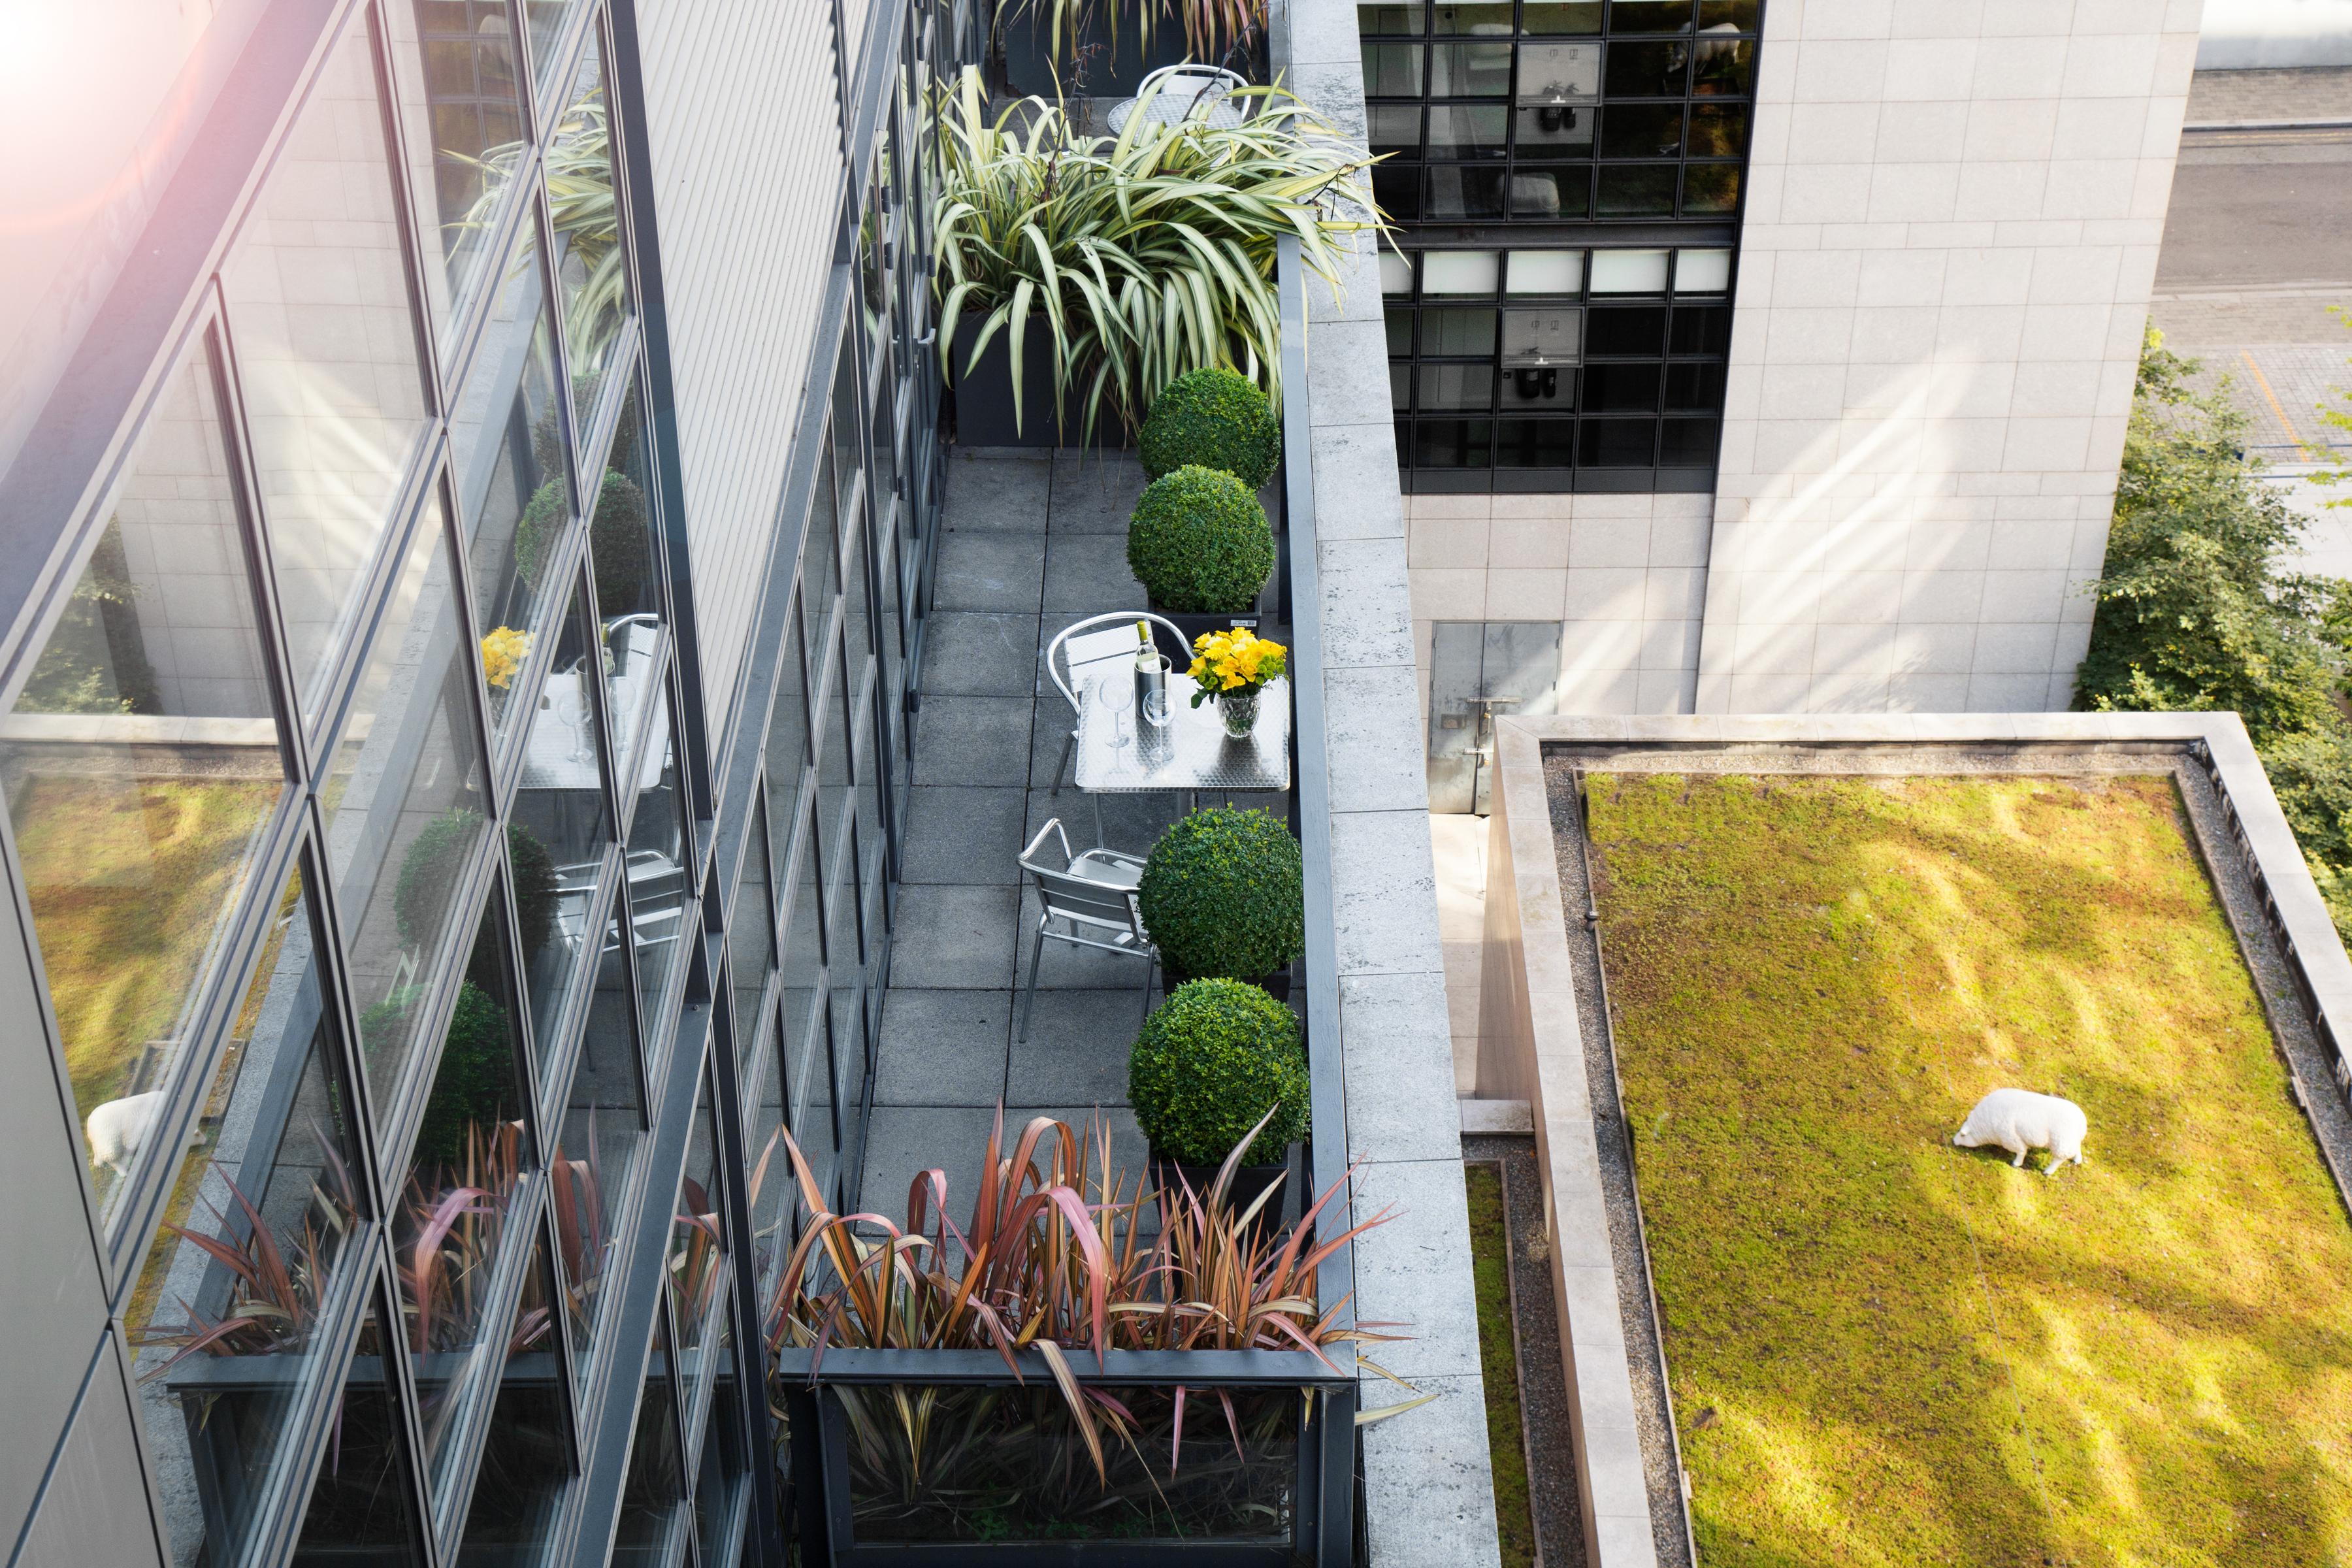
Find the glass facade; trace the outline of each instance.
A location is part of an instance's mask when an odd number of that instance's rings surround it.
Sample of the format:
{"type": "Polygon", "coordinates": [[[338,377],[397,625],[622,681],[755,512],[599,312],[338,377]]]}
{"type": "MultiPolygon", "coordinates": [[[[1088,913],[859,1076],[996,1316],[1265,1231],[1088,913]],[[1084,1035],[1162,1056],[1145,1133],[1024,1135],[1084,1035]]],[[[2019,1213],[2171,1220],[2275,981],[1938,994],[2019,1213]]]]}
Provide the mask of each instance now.
{"type": "Polygon", "coordinates": [[[928,93],[968,19],[922,0],[866,80],[882,121],[836,213],[846,308],[817,330],[802,490],[747,654],[771,700],[727,735],[750,785],[730,800],[704,737],[728,696],[703,690],[673,427],[667,369],[637,321],[649,257],[628,190],[635,48],[590,0],[370,0],[343,13],[132,428],[107,493],[71,519],[65,567],[12,647],[0,781],[55,1047],[66,1070],[167,1558],[178,1568],[263,1563],[515,1566],[599,1559],[661,1564],[784,1561],[770,1474],[759,1313],[792,1234],[788,1130],[838,1203],[854,1199],[890,931],[907,762],[907,685],[918,663],[942,483],[928,299],[928,93]],[[622,1479],[600,1497],[582,1482],[599,1462],[622,1479]]]}
{"type": "Polygon", "coordinates": [[[1495,0],[1473,4],[1361,4],[1357,7],[1366,89],[1375,197],[1401,227],[1402,253],[1384,256],[1384,289],[1400,468],[1408,492],[1711,489],[1719,437],[1733,256],[1753,91],[1761,0],[1495,0]]]}

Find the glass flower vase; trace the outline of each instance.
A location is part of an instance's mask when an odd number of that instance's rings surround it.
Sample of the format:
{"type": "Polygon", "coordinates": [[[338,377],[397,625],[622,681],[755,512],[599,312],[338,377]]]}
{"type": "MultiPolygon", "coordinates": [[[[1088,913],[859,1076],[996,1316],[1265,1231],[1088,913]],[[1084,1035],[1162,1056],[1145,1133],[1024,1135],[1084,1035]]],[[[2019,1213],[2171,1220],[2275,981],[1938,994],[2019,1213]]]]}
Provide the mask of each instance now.
{"type": "Polygon", "coordinates": [[[1224,731],[1229,738],[1239,740],[1247,739],[1253,734],[1258,715],[1261,689],[1254,688],[1220,693],[1216,700],[1224,731]]]}

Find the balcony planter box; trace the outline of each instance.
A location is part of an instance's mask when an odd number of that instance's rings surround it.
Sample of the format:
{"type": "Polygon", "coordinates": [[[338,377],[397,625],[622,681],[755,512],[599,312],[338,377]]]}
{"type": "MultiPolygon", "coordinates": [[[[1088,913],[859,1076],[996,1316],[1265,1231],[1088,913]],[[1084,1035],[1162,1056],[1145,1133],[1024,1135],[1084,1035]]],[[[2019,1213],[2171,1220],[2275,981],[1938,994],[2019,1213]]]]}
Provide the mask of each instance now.
{"type": "Polygon", "coordinates": [[[1302,1562],[1345,1563],[1350,1519],[1326,1515],[1318,1500],[1343,1481],[1353,1458],[1354,1362],[1343,1345],[1331,1353],[1332,1366],[1304,1352],[1112,1352],[1102,1359],[1073,1350],[1067,1361],[1082,1385],[1112,1388],[1140,1427],[1134,1446],[1105,1440],[1108,1485],[1097,1480],[1042,1355],[1024,1352],[1018,1382],[992,1351],[785,1351],[778,1356],[775,1389],[788,1409],[794,1531],[806,1568],[857,1564],[1037,1564],[1289,1568],[1302,1562]],[[891,1418],[894,1388],[925,1398],[931,1441],[917,1465],[891,1418]],[[1171,1472],[1173,1393],[1186,1389],[1182,1456],[1171,1472]],[[1231,1395],[1242,1426],[1239,1456],[1218,1394],[1231,1395]],[[951,1440],[975,1426],[985,1435],[976,1443],[951,1440]]]}
{"type": "MultiPolygon", "coordinates": [[[[972,344],[978,341],[985,310],[976,319],[970,312],[960,320],[948,361],[955,443],[967,447],[1077,447],[1081,442],[1083,417],[1074,402],[1065,424],[1055,418],[1051,326],[1041,313],[1034,316],[1024,339],[1023,422],[1015,428],[1010,367],[1010,331],[1003,331],[991,342],[978,366],[967,374],[972,344]]],[[[1097,445],[1122,445],[1123,433],[1111,419],[1109,430],[1097,429],[1097,445]]]]}
{"type": "MultiPolygon", "coordinates": [[[[1299,1173],[1303,1168],[1297,1158],[1298,1145],[1293,1143],[1284,1163],[1237,1167],[1228,1192],[1229,1212],[1239,1214],[1286,1175],[1299,1173]]],[[[1185,1185],[1203,1198],[1217,1178],[1219,1165],[1194,1165],[1166,1158],[1156,1148],[1150,1151],[1150,1179],[1154,1186],[1181,1194],[1185,1185]]],[[[1288,1184],[1261,1212],[1252,1228],[1262,1237],[1270,1237],[1296,1209],[1296,1180],[1288,1184]]]]}

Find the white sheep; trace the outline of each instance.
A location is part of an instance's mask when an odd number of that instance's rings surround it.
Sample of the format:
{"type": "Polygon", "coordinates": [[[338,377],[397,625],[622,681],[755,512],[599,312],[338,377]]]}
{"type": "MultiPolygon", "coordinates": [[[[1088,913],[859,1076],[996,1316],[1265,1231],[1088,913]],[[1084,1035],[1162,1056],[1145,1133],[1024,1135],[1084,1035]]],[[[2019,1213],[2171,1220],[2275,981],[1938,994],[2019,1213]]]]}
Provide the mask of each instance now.
{"type": "Polygon", "coordinates": [[[152,1090],[100,1103],[89,1115],[84,1125],[92,1163],[111,1168],[119,1178],[126,1175],[163,1103],[163,1090],[152,1090]]]}
{"type": "Polygon", "coordinates": [[[2087,1131],[2087,1118],[2081,1107],[2069,1100],[2016,1089],[1999,1089],[1989,1093],[1979,1101],[1951,1141],[1956,1146],[1971,1148],[1993,1143],[2013,1153],[2012,1166],[2022,1167],[2030,1149],[2047,1148],[2051,1157],[2044,1174],[2054,1176],[2059,1166],[2070,1160],[2080,1165],[2086,1158],[2081,1148],[2087,1131]]]}

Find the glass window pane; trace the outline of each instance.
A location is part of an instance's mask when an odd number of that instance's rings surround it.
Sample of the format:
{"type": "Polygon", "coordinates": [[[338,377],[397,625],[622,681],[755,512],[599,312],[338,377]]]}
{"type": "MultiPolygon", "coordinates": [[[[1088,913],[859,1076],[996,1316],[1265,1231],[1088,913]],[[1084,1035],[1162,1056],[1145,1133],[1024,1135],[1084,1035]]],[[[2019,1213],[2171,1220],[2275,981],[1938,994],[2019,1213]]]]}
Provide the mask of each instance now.
{"type": "Polygon", "coordinates": [[[1525,34],[1549,36],[1579,36],[1598,34],[1601,29],[1602,0],[1525,0],[1520,26],[1525,34]]]}
{"type": "Polygon", "coordinates": [[[1483,420],[1440,419],[1421,421],[1416,427],[1414,468],[1481,468],[1488,466],[1490,423],[1483,420]]]}
{"type": "Polygon", "coordinates": [[[1438,4],[1433,7],[1433,30],[1439,35],[1486,36],[1507,35],[1512,31],[1513,6],[1508,0],[1476,0],[1476,3],[1438,4]]]}
{"type": "Polygon", "coordinates": [[[328,665],[349,633],[366,568],[391,521],[392,505],[425,423],[424,381],[404,258],[405,245],[385,145],[367,20],[356,16],[335,46],[221,270],[261,507],[272,550],[291,664],[305,713],[320,710],[328,665]]]}
{"type": "Polygon", "coordinates": [[[1423,286],[1424,296],[1444,295],[1472,296],[1495,294],[1499,275],[1498,254],[1491,251],[1431,251],[1422,257],[1423,286]]]}
{"type": "Polygon", "coordinates": [[[1725,304],[1697,305],[1678,304],[1674,310],[1671,352],[1676,355],[1694,354],[1721,355],[1728,353],[1732,310],[1725,304]]]}
{"type": "Polygon", "coordinates": [[[1611,34],[1635,33],[1686,33],[1692,26],[1693,0],[1610,0],[1608,24],[1611,34]]]}
{"type": "Polygon", "coordinates": [[[625,767],[635,753],[635,740],[655,718],[668,647],[661,555],[651,502],[646,432],[638,386],[633,380],[608,451],[605,468],[599,481],[591,531],[590,554],[605,657],[607,704],[620,764],[625,767]]]}
{"type": "Polygon", "coordinates": [[[1495,351],[1497,312],[1492,307],[1428,307],[1422,309],[1423,353],[1427,356],[1491,355],[1495,351]]]}
{"type": "Polygon", "coordinates": [[[589,909],[613,829],[604,795],[593,690],[595,649],[585,603],[575,594],[572,608],[561,624],[553,667],[530,722],[508,837],[520,942],[531,1008],[535,1058],[544,1069],[556,1044],[559,1018],[588,952],[589,909]]]}
{"type": "Polygon", "coordinates": [[[1494,384],[1494,369],[1490,363],[1473,365],[1423,364],[1419,371],[1419,408],[1423,411],[1468,410],[1485,412],[1490,405],[1494,384]]]}
{"type": "Polygon", "coordinates": [[[449,955],[450,935],[463,913],[452,905],[457,883],[486,832],[481,763],[454,584],[438,509],[424,519],[394,590],[320,791],[336,900],[341,908],[371,1090],[378,1105],[387,1105],[416,1044],[421,1001],[449,955]]]}
{"type": "MultiPolygon", "coordinates": [[[[1661,250],[1602,250],[1593,251],[1591,265],[1591,287],[1593,293],[1664,293],[1666,286],[1668,251],[1661,250]]],[[[1643,171],[1607,171],[1603,173],[1639,173],[1643,171]]]]}
{"type": "Polygon", "coordinates": [[[1581,312],[1572,308],[1515,310],[1505,314],[1503,338],[1503,363],[1507,368],[1543,367],[1576,364],[1581,358],[1581,312]]]}
{"type": "Polygon", "coordinates": [[[1681,153],[1684,110],[1679,104],[1618,104],[1607,108],[1600,149],[1604,157],[1620,158],[1673,157],[1681,153]]]}
{"type": "Polygon", "coordinates": [[[695,1496],[698,1539],[703,1563],[716,1565],[727,1561],[723,1554],[731,1536],[748,1465],[740,1427],[740,1387],[730,1349],[717,1375],[701,1450],[695,1496]]]}
{"type": "MultiPolygon", "coordinates": [[[[1596,211],[1601,216],[1668,216],[1674,211],[1677,171],[1672,164],[1663,165],[1603,165],[1601,170],[1596,211]]],[[[1601,287],[1596,272],[1595,290],[1601,287]]]]}
{"type": "Polygon", "coordinates": [[[1609,419],[1580,421],[1579,428],[1579,467],[1652,467],[1654,460],[1654,447],[1658,426],[1656,420],[1609,419]]]}
{"type": "Polygon", "coordinates": [[[676,1401],[670,1376],[666,1331],[657,1320],[649,1353],[629,1463],[620,1503],[612,1563],[615,1568],[652,1568],[666,1563],[682,1497],[682,1466],[674,1417],[676,1401]]]}
{"type": "Polygon", "coordinates": [[[1423,31],[1425,7],[1416,0],[1395,3],[1367,3],[1358,5],[1359,31],[1362,34],[1401,34],[1417,36],[1423,31]]]}
{"type": "Polygon", "coordinates": [[[1697,43],[1691,88],[1693,97],[1722,96],[1743,97],[1749,93],[1752,82],[1755,43],[1748,40],[1734,41],[1705,37],[1697,43]]]}
{"type": "Polygon", "coordinates": [[[1719,293],[1727,289],[1730,274],[1731,252],[1727,249],[1685,249],[1677,252],[1675,269],[1675,287],[1676,294],[1694,294],[1719,293]]]}
{"type": "Polygon", "coordinates": [[[648,742],[648,760],[658,758],[658,770],[644,780],[628,841],[627,879],[633,955],[636,971],[639,1005],[648,1041],[660,1038],[666,1026],[665,1001],[679,953],[688,873],[676,765],[665,706],[660,733],[648,742]]]}
{"type": "Polygon", "coordinates": [[[1367,43],[1361,46],[1362,74],[1367,97],[1412,98],[1421,95],[1424,46],[1417,44],[1367,43]]]}
{"type": "Polygon", "coordinates": [[[1654,363],[1602,363],[1588,366],[1584,377],[1584,405],[1588,410],[1606,413],[1654,412],[1658,406],[1662,367],[1654,363]]]}
{"type": "Polygon", "coordinates": [[[1514,294],[1573,295],[1581,289],[1585,253],[1572,250],[1510,251],[1507,273],[1507,291],[1514,294]]]}
{"type": "Polygon", "coordinates": [[[554,66],[555,47],[567,20],[575,7],[576,0],[522,0],[530,49],[539,79],[543,82],[554,66]]]}
{"type": "Polygon", "coordinates": [[[759,1079],[760,1089],[746,1131],[747,1199],[753,1247],[752,1262],[761,1295],[763,1299],[788,1251],[790,1205],[796,1184],[784,1142],[785,1069],[773,1059],[782,1037],[774,1008],[744,1025],[756,1036],[751,1049],[768,1055],[759,1079]]]}
{"type": "Polygon", "coordinates": [[[1504,154],[1507,110],[1502,106],[1440,105],[1431,107],[1428,138],[1428,156],[1432,158],[1499,158],[1504,154]]]}
{"type": "Polygon", "coordinates": [[[1515,168],[1511,180],[1511,216],[1545,218],[1583,218],[1591,205],[1591,165],[1578,163],[1549,168],[1522,162],[1515,168]]]}
{"type": "Polygon", "coordinates": [[[794,863],[794,891],[783,928],[782,1001],[783,1059],[791,1093],[790,1126],[820,1184],[832,1172],[836,1131],[832,1097],[832,1080],[823,1022],[810,1023],[818,1003],[823,969],[823,909],[818,891],[817,847],[813,804],[803,808],[794,863]]]}
{"type": "Polygon", "coordinates": [[[845,868],[844,874],[828,889],[826,907],[830,929],[827,952],[835,1081],[835,1100],[845,1145],[862,1112],[867,1062],[864,1020],[863,956],[858,935],[858,892],[855,877],[845,868]]]}
{"type": "Polygon", "coordinates": [[[1689,152],[1693,157],[1737,157],[1745,151],[1748,110],[1744,104],[1702,103],[1694,105],[1690,110],[1689,152]]]}
{"type": "Polygon", "coordinates": [[[1664,422],[1660,461],[1664,467],[1712,467],[1717,459],[1720,423],[1713,419],[1669,419],[1664,422]]]}
{"type": "Polygon", "coordinates": [[[1426,170],[1427,195],[1423,216],[1430,219],[1499,217],[1503,216],[1506,184],[1504,171],[1498,167],[1452,165],[1437,165],[1426,170]]]}
{"type": "Polygon", "coordinates": [[[487,247],[525,142],[517,66],[519,52],[507,6],[499,0],[414,0],[385,6],[395,79],[408,140],[408,169],[438,237],[427,238],[427,290],[446,345],[479,279],[487,247]]]}
{"type": "Polygon", "coordinates": [[[1574,422],[1563,419],[1502,420],[1496,426],[1496,467],[1502,468],[1566,468],[1572,465],[1574,422]]]}
{"type": "Polygon", "coordinates": [[[530,1568],[544,1562],[553,1539],[563,1493],[572,1475],[568,1418],[544,1243],[535,1243],[524,1288],[509,1331],[505,1363],[457,1560],[459,1568],[530,1568]]]}
{"type": "Polygon", "coordinates": [[[1600,44],[1529,44],[1519,48],[1519,78],[1515,100],[1520,110],[1522,132],[1532,122],[1544,141],[1560,141],[1563,133],[1581,127],[1581,140],[1590,142],[1594,105],[1601,96],[1602,47],[1600,44]]]}
{"type": "Polygon", "coordinates": [[[252,856],[284,788],[282,752],[219,419],[210,353],[200,345],[171,376],[131,454],[108,518],[0,731],[0,792],[4,792],[102,1218],[112,1215],[184,1047],[213,969],[219,931],[241,903],[252,856]]]}
{"type": "Polygon", "coordinates": [[[1586,311],[1586,355],[1657,357],[1664,337],[1666,310],[1662,306],[1600,307],[1586,311]]]}
{"type": "Polygon", "coordinates": [[[1686,214],[1728,214],[1738,208],[1741,173],[1739,165],[1729,163],[1714,164],[1692,164],[1685,167],[1682,210],[1686,214]]]}
{"type": "Polygon", "coordinates": [[[562,601],[562,588],[552,568],[575,514],[566,455],[568,438],[557,388],[553,337],[536,247],[527,232],[506,269],[451,426],[458,495],[467,534],[477,626],[495,729],[504,730],[509,698],[546,616],[562,601]]]}
{"type": "Polygon", "coordinates": [[[631,309],[625,248],[622,245],[610,140],[610,116],[597,40],[592,37],[574,79],[572,100],[555,127],[546,155],[545,174],[562,302],[564,337],[578,419],[584,427],[597,402],[619,329],[631,309]]]}
{"type": "Polygon", "coordinates": [[[419,1535],[411,1503],[411,1459],[388,1357],[397,1352],[383,1331],[373,1290],[334,1418],[334,1441],[325,1446],[305,1509],[299,1542],[290,1560],[294,1568],[336,1568],[350,1563],[404,1564],[422,1561],[419,1535]]]}
{"type": "Polygon", "coordinates": [[[1667,368],[1664,403],[1668,411],[1719,413],[1723,405],[1727,368],[1721,363],[1674,363],[1667,368]]]}
{"type": "MultiPolygon", "coordinates": [[[[1421,190],[1423,171],[1417,164],[1398,165],[1385,163],[1375,164],[1371,172],[1374,200],[1381,212],[1392,221],[1408,222],[1419,219],[1422,212],[1421,190]]],[[[1388,272],[1383,271],[1384,289],[1389,282],[1388,272]]]]}
{"type": "Polygon", "coordinates": [[[313,1332],[331,1295],[357,1211],[347,1095],[335,1077],[336,1037],[318,962],[315,924],[299,870],[288,880],[216,1073],[202,1102],[194,1149],[175,1184],[124,1314],[174,1564],[238,1560],[251,1539],[297,1403],[320,1369],[313,1332]]]}
{"type": "MultiPolygon", "coordinates": [[[[889,764],[894,803],[900,808],[901,822],[909,771],[909,738],[904,698],[904,649],[900,584],[904,564],[896,552],[879,561],[874,580],[879,589],[875,636],[880,648],[883,669],[881,700],[890,739],[886,747],[892,754],[889,764]]],[[[877,552],[891,548],[891,534],[877,531],[877,552]]],[[[915,547],[909,544],[904,552],[911,554],[915,547]]]]}
{"type": "Polygon", "coordinates": [[[715,1119],[712,1074],[707,1063],[700,1079],[670,1237],[667,1269],[671,1313],[680,1352],[690,1366],[715,1310],[723,1310],[727,1279],[725,1235],[718,1176],[719,1142],[715,1119]]]}
{"type": "Polygon", "coordinates": [[[755,801],[729,922],[730,973],[734,996],[733,1018],[740,1082],[751,1083],[760,1075],[754,1053],[766,982],[775,963],[772,891],[768,867],[768,839],[764,813],[755,801]]]}
{"type": "Polygon", "coordinates": [[[1607,48],[1605,90],[1607,98],[1683,97],[1691,45],[1684,42],[1612,42],[1607,48]]]}
{"type": "Polygon", "coordinates": [[[1429,96],[1433,99],[1447,98],[1508,97],[1514,48],[1509,42],[1435,44],[1430,47],[1431,65],[1429,96]]]}
{"type": "Polygon", "coordinates": [[[1412,368],[1409,363],[1391,363],[1389,372],[1392,411],[1408,413],[1411,409],[1411,393],[1412,368]]]}
{"type": "Polygon", "coordinates": [[[393,1223],[400,1307],[415,1376],[427,1463],[438,1510],[456,1503],[446,1493],[457,1447],[448,1439],[478,1397],[492,1358],[494,1325],[483,1315],[501,1258],[506,1215],[531,1159],[525,1131],[504,923],[495,900],[481,918],[472,957],[446,1026],[439,1059],[393,1223]]]}
{"type": "Polygon", "coordinates": [[[852,761],[849,750],[848,712],[842,666],[845,660],[838,637],[824,668],[828,669],[824,685],[824,721],[818,742],[815,773],[818,833],[822,871],[828,879],[835,876],[843,861],[843,807],[853,784],[852,761]]]}
{"type": "Polygon", "coordinates": [[[1370,150],[1373,154],[1400,153],[1408,158],[1414,156],[1421,141],[1422,110],[1416,105],[1374,104],[1368,109],[1370,150]]]}
{"type": "Polygon", "coordinates": [[[1413,288],[1412,263],[1410,257],[1384,248],[1378,255],[1383,295],[1388,296],[1411,296],[1413,288]]]}
{"type": "Polygon", "coordinates": [[[584,1384],[603,1327],[604,1307],[616,1293],[605,1270],[620,1240],[614,1227],[645,1124],[635,1028],[625,968],[620,962],[621,924],[616,918],[606,924],[601,964],[551,1164],[551,1204],[576,1373],[584,1384]]]}
{"type": "Polygon", "coordinates": [[[1759,0],[1699,0],[1698,25],[1703,31],[1725,30],[1751,33],[1756,31],[1759,0]]]}
{"type": "Polygon", "coordinates": [[[775,695],[765,743],[766,773],[770,813],[785,837],[800,815],[799,803],[807,761],[807,719],[800,632],[802,620],[796,600],[788,615],[775,695]]]}

